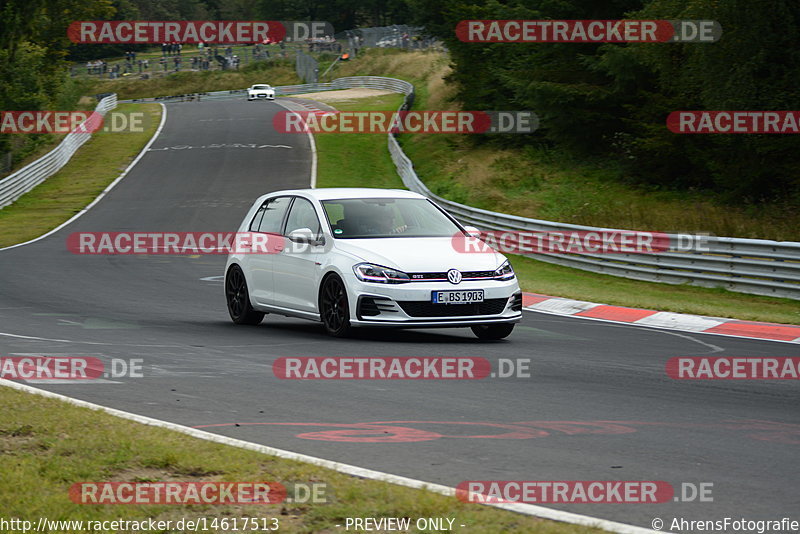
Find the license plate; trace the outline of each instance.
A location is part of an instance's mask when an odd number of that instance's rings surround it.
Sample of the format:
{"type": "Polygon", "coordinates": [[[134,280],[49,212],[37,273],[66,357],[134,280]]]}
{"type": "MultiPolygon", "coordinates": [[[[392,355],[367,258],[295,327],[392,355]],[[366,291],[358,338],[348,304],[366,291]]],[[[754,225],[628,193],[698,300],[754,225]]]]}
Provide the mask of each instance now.
{"type": "Polygon", "coordinates": [[[441,304],[466,304],[482,302],[484,301],[484,290],[452,290],[448,291],[432,291],[432,303],[441,304]]]}

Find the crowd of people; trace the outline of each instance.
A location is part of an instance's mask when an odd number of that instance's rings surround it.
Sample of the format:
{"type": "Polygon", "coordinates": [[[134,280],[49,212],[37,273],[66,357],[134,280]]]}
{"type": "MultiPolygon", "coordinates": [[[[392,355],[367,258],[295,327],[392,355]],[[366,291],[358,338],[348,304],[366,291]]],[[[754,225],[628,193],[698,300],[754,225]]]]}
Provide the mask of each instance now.
{"type": "MultiPolygon", "coordinates": [[[[161,43],[162,54],[154,70],[179,72],[181,68],[190,65],[191,70],[210,70],[215,62],[222,69],[238,69],[242,62],[240,56],[235,54],[232,46],[220,46],[201,42],[197,44],[197,53],[184,61],[183,54],[184,48],[181,42],[161,43]]],[[[110,65],[104,60],[95,60],[86,62],[86,68],[89,75],[107,76],[111,78],[138,73],[145,77],[149,75],[150,64],[148,59],[137,59],[137,51],[130,50],[125,52],[124,61],[110,65]]],[[[273,55],[287,57],[285,42],[276,43],[266,40],[260,43],[252,43],[249,52],[245,49],[245,60],[249,56],[254,61],[271,59],[270,48],[280,46],[280,51],[274,50],[273,55]]],[[[322,37],[308,39],[304,42],[310,52],[327,52],[344,53],[344,46],[330,35],[322,37]]],[[[422,48],[429,44],[417,36],[410,36],[405,33],[396,36],[392,39],[385,38],[378,41],[377,46],[401,46],[405,48],[422,48]]],[[[348,41],[349,52],[357,55],[358,51],[364,44],[364,38],[350,33],[348,41]]]]}
{"type": "MultiPolygon", "coordinates": [[[[161,47],[162,51],[162,56],[169,56],[180,55],[182,50],[182,44],[178,42],[171,43],[162,43],[161,47]]],[[[200,47],[202,50],[202,42],[200,47]]]]}

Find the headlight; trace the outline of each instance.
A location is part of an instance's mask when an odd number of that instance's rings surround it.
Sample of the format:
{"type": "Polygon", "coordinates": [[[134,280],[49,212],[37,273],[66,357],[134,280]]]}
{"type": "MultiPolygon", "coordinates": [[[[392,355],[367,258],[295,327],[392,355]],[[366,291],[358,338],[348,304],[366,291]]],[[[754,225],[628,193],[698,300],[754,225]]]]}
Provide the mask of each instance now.
{"type": "Polygon", "coordinates": [[[499,280],[512,280],[515,276],[513,269],[508,261],[506,261],[494,271],[494,279],[499,280]]]}
{"type": "Polygon", "coordinates": [[[353,269],[355,274],[358,279],[365,282],[382,283],[388,283],[392,284],[410,282],[409,274],[386,267],[367,263],[362,263],[354,266],[353,269]]]}

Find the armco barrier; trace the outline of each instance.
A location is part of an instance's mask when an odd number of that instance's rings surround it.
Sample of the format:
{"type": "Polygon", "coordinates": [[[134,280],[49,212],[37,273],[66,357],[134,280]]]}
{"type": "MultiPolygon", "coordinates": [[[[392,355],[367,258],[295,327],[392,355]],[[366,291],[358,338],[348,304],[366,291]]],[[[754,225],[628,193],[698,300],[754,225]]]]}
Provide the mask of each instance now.
{"type": "MultiPolygon", "coordinates": [[[[595,272],[636,279],[677,284],[685,283],[709,287],[722,287],[739,292],[800,299],[800,242],[783,242],[710,236],[703,242],[705,251],[670,252],[639,254],[525,254],[535,259],[595,272]]],[[[405,186],[432,199],[446,209],[463,223],[485,230],[547,232],[592,231],[616,231],[611,229],[561,223],[521,217],[483,210],[447,200],[432,193],[415,173],[413,164],[403,151],[393,134],[388,134],[388,148],[397,170],[405,186]]],[[[391,78],[367,76],[340,78],[328,84],[313,84],[280,88],[279,94],[284,94],[360,87],[394,91],[406,95],[405,101],[400,109],[410,109],[414,96],[414,86],[407,82],[391,78]]],[[[679,239],[678,235],[670,234],[670,241],[674,244],[679,239]]]]}
{"type": "MultiPolygon", "coordinates": [[[[81,125],[66,135],[62,142],[54,149],[42,157],[5,178],[0,181],[0,209],[12,203],[20,197],[31,190],[59,170],[67,163],[77,150],[81,146],[91,137],[91,133],[80,131],[81,125]]],[[[103,116],[110,110],[115,108],[117,104],[116,93],[101,99],[94,111],[103,116]]],[[[91,116],[82,125],[92,120],[91,116]]]]}
{"type": "MultiPolygon", "coordinates": [[[[721,237],[707,237],[707,251],[649,253],[645,254],[525,254],[535,259],[595,272],[635,279],[678,284],[684,283],[709,287],[723,287],[733,291],[795,299],[800,299],[800,242],[789,242],[721,237]]],[[[408,189],[422,194],[435,201],[464,223],[484,230],[554,232],[614,230],[526,218],[483,210],[447,200],[432,193],[415,173],[413,164],[403,151],[393,134],[388,134],[388,148],[399,175],[408,189]]],[[[408,82],[386,77],[362,76],[340,78],[328,83],[303,84],[275,87],[277,95],[298,94],[349,88],[370,88],[397,92],[406,95],[401,109],[410,109],[414,96],[414,86],[408,82]]],[[[201,95],[203,99],[241,97],[244,91],[220,91],[201,95]]],[[[160,100],[185,99],[188,95],[178,95],[160,100]]],[[[671,242],[677,240],[678,235],[670,235],[671,242]]]]}

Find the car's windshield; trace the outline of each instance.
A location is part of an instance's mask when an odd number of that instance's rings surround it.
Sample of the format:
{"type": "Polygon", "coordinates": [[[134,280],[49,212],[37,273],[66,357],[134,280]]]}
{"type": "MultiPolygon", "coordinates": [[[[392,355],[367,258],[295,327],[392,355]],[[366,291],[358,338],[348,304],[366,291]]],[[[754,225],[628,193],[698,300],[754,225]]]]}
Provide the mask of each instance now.
{"type": "Polygon", "coordinates": [[[450,219],[426,199],[404,198],[369,198],[365,199],[339,199],[321,201],[335,238],[435,237],[450,237],[462,231],[450,219]]]}
{"type": "Polygon", "coordinates": [[[251,88],[256,89],[269,89],[272,87],[269,85],[255,85],[251,88]]]}

